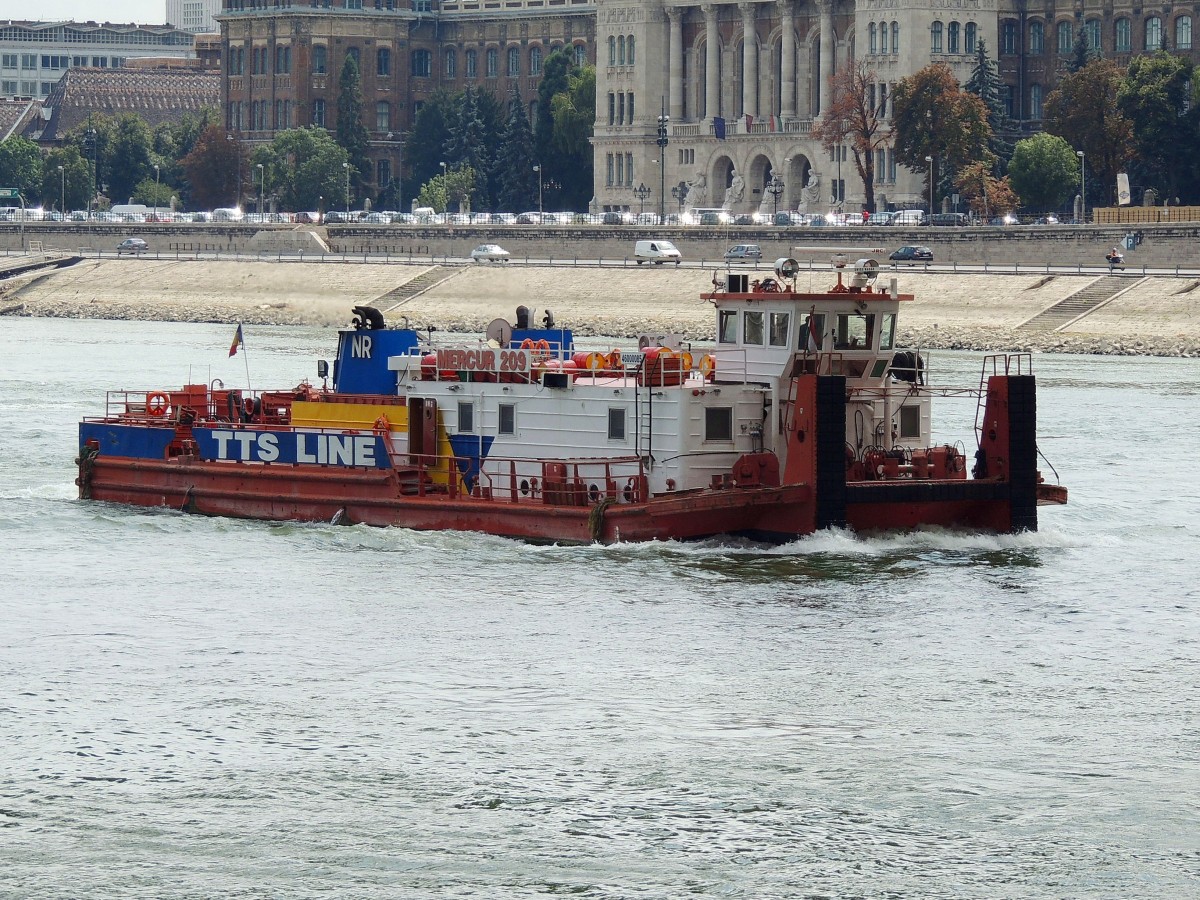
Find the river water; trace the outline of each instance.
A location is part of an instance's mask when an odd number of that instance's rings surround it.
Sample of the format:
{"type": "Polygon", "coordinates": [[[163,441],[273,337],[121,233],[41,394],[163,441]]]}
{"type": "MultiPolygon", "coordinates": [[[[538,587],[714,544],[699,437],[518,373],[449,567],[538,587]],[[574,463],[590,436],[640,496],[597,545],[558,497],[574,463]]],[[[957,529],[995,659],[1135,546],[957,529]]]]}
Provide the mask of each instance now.
{"type": "MultiPolygon", "coordinates": [[[[945,532],[869,538],[828,532],[779,548],[717,543],[558,548],[472,535],[242,522],[77,502],[73,482],[77,419],[100,412],[106,388],[158,388],[211,379],[255,387],[294,386],[334,344],[329,330],[293,328],[248,329],[245,352],[229,360],[230,326],[5,318],[0,329],[0,533],[7,561],[0,597],[0,895],[7,897],[402,897],[785,898],[1200,897],[1199,561],[1200,362],[1196,360],[1038,356],[1040,446],[1071,491],[1070,506],[1043,510],[1039,533],[997,537],[945,532]]],[[[978,384],[979,357],[942,352],[930,364],[951,381],[978,384]]],[[[945,421],[947,438],[968,438],[975,406],[959,403],[945,421]]]]}

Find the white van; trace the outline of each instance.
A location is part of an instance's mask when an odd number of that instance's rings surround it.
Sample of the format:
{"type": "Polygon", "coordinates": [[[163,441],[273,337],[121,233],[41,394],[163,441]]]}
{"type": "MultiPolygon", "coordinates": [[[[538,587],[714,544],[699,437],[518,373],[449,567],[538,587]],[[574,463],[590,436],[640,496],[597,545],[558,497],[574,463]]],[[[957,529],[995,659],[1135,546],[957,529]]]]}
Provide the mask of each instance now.
{"type": "Polygon", "coordinates": [[[651,261],[658,265],[662,265],[666,261],[673,260],[677,266],[681,261],[681,253],[670,241],[662,240],[640,240],[636,242],[634,255],[638,265],[642,265],[646,261],[651,261]]]}
{"type": "Polygon", "coordinates": [[[893,226],[919,226],[926,211],[919,209],[906,209],[897,211],[888,223],[893,226]]]}

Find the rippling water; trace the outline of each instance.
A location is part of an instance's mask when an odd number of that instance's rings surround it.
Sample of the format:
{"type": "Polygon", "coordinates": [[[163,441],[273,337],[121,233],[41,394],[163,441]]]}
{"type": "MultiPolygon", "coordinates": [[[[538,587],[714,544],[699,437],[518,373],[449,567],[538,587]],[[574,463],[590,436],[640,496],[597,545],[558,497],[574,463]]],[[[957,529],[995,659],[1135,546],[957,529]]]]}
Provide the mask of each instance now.
{"type": "MultiPolygon", "coordinates": [[[[1038,356],[1041,447],[1071,490],[1071,506],[1043,511],[1039,533],[1000,537],[938,532],[871,538],[829,532],[779,548],[717,543],[544,548],[484,536],[241,522],[80,503],[74,499],[75,423],[100,409],[106,388],[152,388],[214,377],[243,387],[246,356],[227,360],[228,326],[0,319],[5,374],[0,404],[0,532],[8,562],[0,603],[0,896],[521,897],[559,893],[601,898],[747,897],[1200,897],[1197,550],[1200,362],[1183,360],[1038,356]]],[[[246,346],[255,388],[295,384],[334,343],[327,330],[251,329],[246,346]]],[[[953,380],[978,384],[978,357],[943,353],[931,362],[953,380]]],[[[960,404],[943,437],[967,437],[975,407],[960,404]]]]}

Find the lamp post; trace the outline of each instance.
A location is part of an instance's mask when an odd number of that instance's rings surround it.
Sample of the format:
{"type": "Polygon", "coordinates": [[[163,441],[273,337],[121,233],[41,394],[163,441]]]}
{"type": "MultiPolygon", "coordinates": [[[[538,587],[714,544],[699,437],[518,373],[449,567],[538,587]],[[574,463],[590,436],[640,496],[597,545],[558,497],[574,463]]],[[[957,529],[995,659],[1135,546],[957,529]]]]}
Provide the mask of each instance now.
{"type": "Polygon", "coordinates": [[[540,225],[543,214],[543,190],[541,174],[541,168],[540,164],[535,164],[532,169],[538,180],[538,195],[539,217],[539,223],[540,225]]]}
{"type": "Polygon", "coordinates": [[[777,216],[778,210],[778,206],[779,196],[784,192],[784,182],[779,178],[777,174],[773,173],[769,183],[765,189],[772,195],[774,203],[774,212],[777,216]]]}
{"type": "Polygon", "coordinates": [[[94,127],[89,126],[86,132],[85,145],[85,149],[90,151],[91,158],[90,175],[90,190],[87,207],[88,215],[90,221],[93,202],[96,194],[97,166],[96,160],[97,142],[97,134],[94,127]]]}
{"type": "Polygon", "coordinates": [[[241,157],[240,146],[232,134],[227,134],[226,139],[233,147],[236,159],[235,208],[240,210],[241,166],[241,157]]]}
{"type": "Polygon", "coordinates": [[[931,217],[934,212],[934,193],[933,170],[933,158],[930,154],[924,158],[929,167],[929,208],[928,213],[931,217]]]}
{"type": "Polygon", "coordinates": [[[263,210],[265,195],[265,172],[263,164],[257,164],[260,180],[260,195],[258,208],[259,220],[260,224],[263,220],[263,210]]]}
{"type": "Polygon", "coordinates": [[[644,203],[647,196],[651,193],[651,189],[647,187],[643,182],[637,187],[632,189],[632,191],[638,198],[640,202],[639,221],[644,211],[644,203]]]}
{"type": "Polygon", "coordinates": [[[656,143],[659,149],[660,171],[659,216],[660,224],[665,221],[665,183],[666,149],[669,143],[668,136],[669,117],[666,112],[665,97],[661,99],[661,111],[658,120],[657,139],[656,143]]]}
{"type": "Polygon", "coordinates": [[[1086,166],[1085,151],[1075,151],[1080,160],[1081,172],[1081,201],[1082,207],[1081,224],[1086,224],[1087,220],[1086,181],[1086,166]]]}
{"type": "Polygon", "coordinates": [[[346,221],[349,222],[350,188],[350,166],[348,162],[343,162],[343,166],[345,174],[345,213],[346,221]]]}
{"type": "Polygon", "coordinates": [[[63,221],[66,221],[65,208],[65,170],[64,166],[60,165],[56,167],[60,175],[61,183],[61,196],[60,201],[61,207],[60,211],[63,215],[63,221]]]}
{"type": "Polygon", "coordinates": [[[676,200],[678,207],[678,211],[682,213],[683,204],[688,192],[686,182],[681,182],[671,188],[671,196],[676,200]]]}
{"type": "Polygon", "coordinates": [[[157,223],[158,218],[157,207],[157,199],[159,191],[160,179],[160,165],[155,163],[154,167],[156,174],[156,187],[154,199],[154,219],[157,223]]]}
{"type": "Polygon", "coordinates": [[[317,224],[324,224],[324,200],[323,195],[319,195],[317,209],[317,224]]]}

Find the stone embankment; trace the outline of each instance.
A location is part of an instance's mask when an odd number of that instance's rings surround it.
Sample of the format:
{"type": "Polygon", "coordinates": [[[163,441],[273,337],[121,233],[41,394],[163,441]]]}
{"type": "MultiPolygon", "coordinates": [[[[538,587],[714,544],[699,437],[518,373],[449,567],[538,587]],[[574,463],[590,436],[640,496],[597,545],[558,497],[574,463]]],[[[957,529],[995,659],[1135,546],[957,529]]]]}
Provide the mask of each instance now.
{"type": "MultiPolygon", "coordinates": [[[[713,307],[699,296],[711,288],[712,272],[693,269],[615,269],[506,266],[445,266],[328,262],[213,262],[125,258],[87,261],[69,268],[0,284],[0,314],[34,316],[286,325],[340,326],[349,322],[353,305],[376,305],[390,323],[480,333],[493,318],[514,319],[517,305],[529,306],[538,322],[549,309],[558,325],[572,328],[578,337],[632,337],[647,333],[678,332],[691,341],[711,341],[714,336],[713,307]],[[422,275],[430,287],[409,298],[401,288],[422,275]]],[[[1098,280],[1094,275],[971,275],[888,270],[881,281],[896,277],[899,291],[915,297],[901,308],[901,343],[933,348],[1200,357],[1200,280],[1129,275],[1113,296],[1082,317],[1048,332],[1023,328],[1025,321],[1098,280]]],[[[798,290],[824,291],[834,283],[832,273],[825,269],[801,272],[798,290]]]]}

